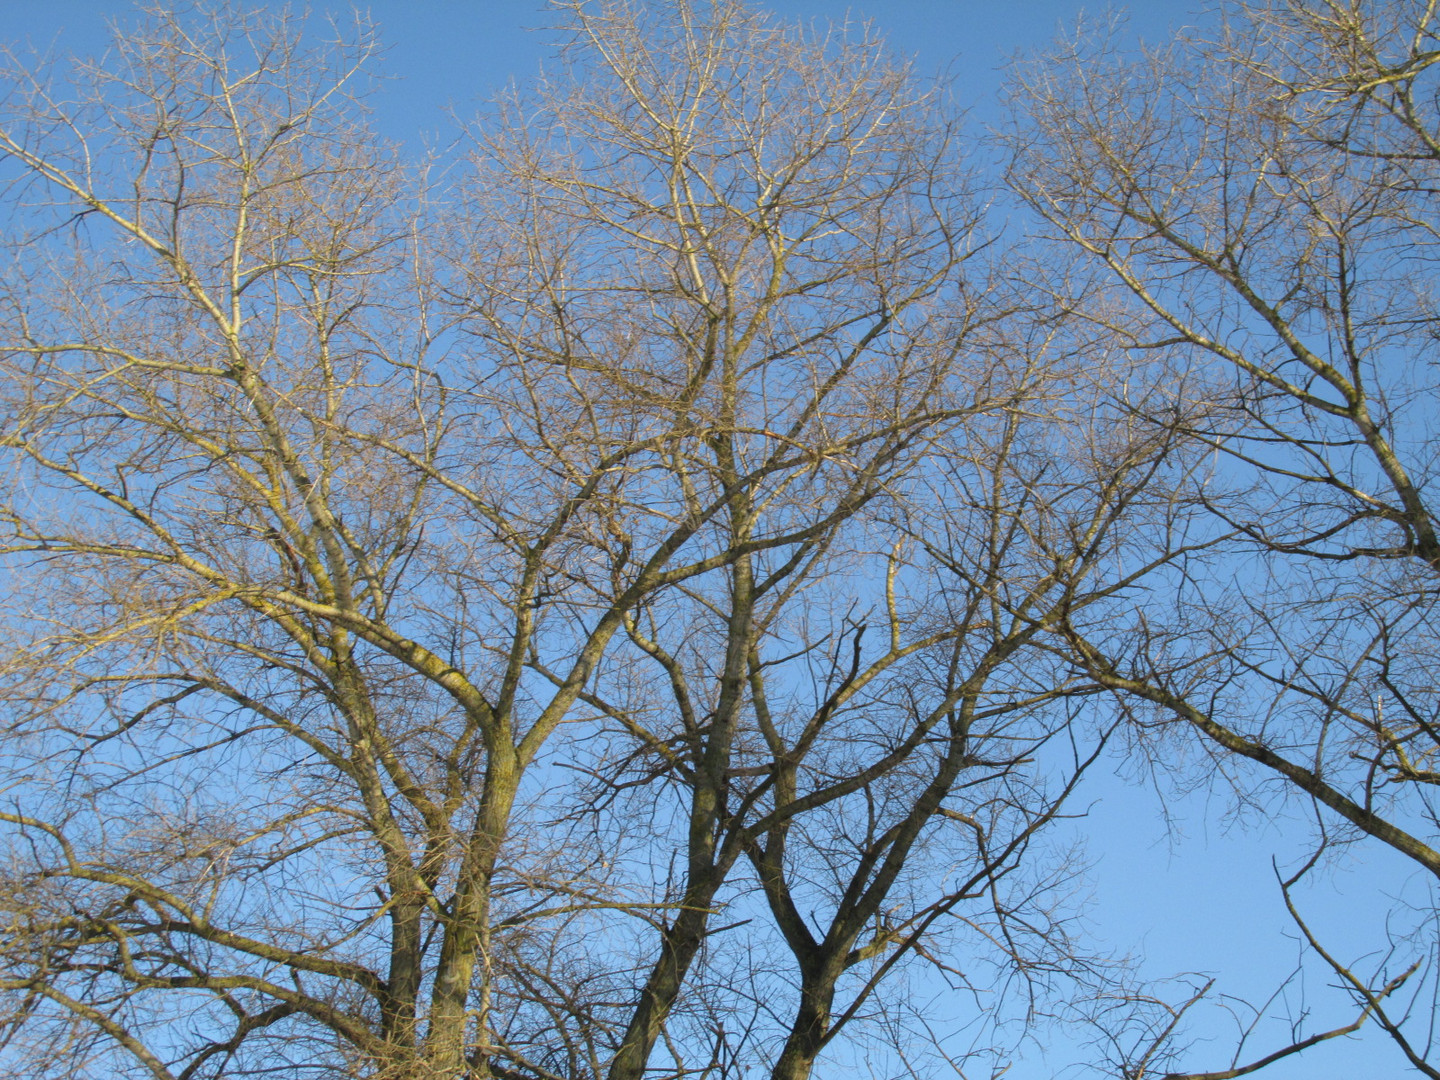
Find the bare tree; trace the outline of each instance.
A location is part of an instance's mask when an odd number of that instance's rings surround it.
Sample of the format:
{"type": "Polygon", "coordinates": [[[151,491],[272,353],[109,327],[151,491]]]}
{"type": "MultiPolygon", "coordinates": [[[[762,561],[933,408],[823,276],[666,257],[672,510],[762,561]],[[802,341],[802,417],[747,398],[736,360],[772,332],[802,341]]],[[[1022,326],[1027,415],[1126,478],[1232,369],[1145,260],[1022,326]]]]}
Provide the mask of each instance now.
{"type": "MultiPolygon", "coordinates": [[[[1017,89],[1012,182],[1060,240],[1080,256],[1075,278],[1050,288],[1064,310],[1174,373],[1174,392],[1162,398],[1120,395],[1117,402],[1159,429],[1174,430],[1211,462],[1176,499],[1175,515],[1188,521],[1188,550],[1180,548],[1129,617],[1070,618],[1061,636],[1088,675],[1134,702],[1159,731],[1189,730],[1244,793],[1276,780],[1315,806],[1321,846],[1362,837],[1389,847],[1429,875],[1440,875],[1436,830],[1435,591],[1440,560],[1434,511],[1437,439],[1433,345],[1438,322],[1433,289],[1436,171],[1440,158],[1435,4],[1376,0],[1282,0],[1224,7],[1227,20],[1213,41],[1190,37],[1138,59],[1118,56],[1100,39],[1084,38],[1030,70],[1017,89]]],[[[1421,978],[1433,978],[1434,931],[1425,932],[1363,975],[1324,947],[1308,929],[1290,894],[1298,875],[1284,881],[1284,897],[1297,925],[1358,1008],[1388,1032],[1415,1070],[1436,1076],[1421,978]],[[1386,1000],[1422,966],[1427,970],[1395,1000],[1386,1000]]],[[[1207,1075],[1241,1076],[1266,1060],[1207,1075]]]]}
{"type": "Polygon", "coordinates": [[[1117,412],[1055,433],[1057,420],[1082,414],[1089,356],[1003,330],[1011,305],[976,258],[978,217],[945,110],[866,35],[812,37],[725,3],[664,6],[562,4],[567,42],[551,79],[477,123],[468,155],[431,187],[364,128],[354,104],[374,42],[363,23],[312,52],[292,19],[214,9],[183,18],[161,7],[118,37],[109,60],[46,75],[15,66],[1,129],[10,258],[3,281],[5,564],[17,602],[5,623],[4,1052],[34,1075],[500,1077],[733,1075],[762,1060],[783,1077],[807,1076],[824,1046],[879,1014],[886,979],[912,961],[954,973],[958,947],[1032,988],[1088,972],[1028,851],[1105,741],[1071,721],[1097,685],[1039,640],[1125,586],[1121,533],[1169,439],[1117,412]]]}

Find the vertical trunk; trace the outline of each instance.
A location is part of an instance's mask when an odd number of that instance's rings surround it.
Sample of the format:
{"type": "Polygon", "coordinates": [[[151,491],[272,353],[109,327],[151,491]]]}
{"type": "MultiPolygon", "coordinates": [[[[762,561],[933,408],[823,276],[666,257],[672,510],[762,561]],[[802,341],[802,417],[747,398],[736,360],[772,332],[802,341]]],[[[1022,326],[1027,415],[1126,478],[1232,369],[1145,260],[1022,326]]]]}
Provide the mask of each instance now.
{"type": "Polygon", "coordinates": [[[432,992],[425,1055],[436,1080],[449,1080],[463,1076],[488,1077],[488,1063],[482,1055],[477,1067],[468,1065],[465,1055],[468,1012],[467,1008],[482,948],[488,946],[491,885],[500,845],[505,834],[521,773],[514,753],[501,746],[491,750],[480,811],[460,875],[444,934],[432,992]]]}
{"type": "Polygon", "coordinates": [[[713,872],[706,881],[694,885],[686,892],[682,910],[663,936],[660,956],[654,965],[643,989],[620,1047],[610,1066],[608,1080],[640,1080],[669,1013],[684,983],[686,974],[703,941],[715,890],[724,877],[723,872],[713,872]]]}
{"type": "MultiPolygon", "coordinates": [[[[965,762],[968,733],[977,698],[974,690],[966,693],[957,712],[951,715],[948,745],[935,774],[904,816],[874,841],[856,867],[833,916],[830,929],[822,943],[812,946],[810,933],[798,917],[783,876],[783,833],[775,834],[776,847],[760,865],[767,898],[799,964],[801,976],[800,1000],[790,1032],[772,1071],[772,1080],[807,1080],[830,1032],[836,983],[847,968],[860,935],[882,907],[913,846],[950,791],[965,762]]],[[[983,684],[977,676],[974,685],[983,684]]]]}
{"type": "Polygon", "coordinates": [[[417,1002],[421,978],[421,962],[423,901],[417,900],[397,901],[390,912],[391,934],[391,952],[386,990],[382,1011],[382,1032],[386,1042],[401,1048],[413,1048],[415,1042],[417,1002]]]}
{"type": "Polygon", "coordinates": [[[771,1073],[772,1080],[807,1080],[829,1030],[836,982],[845,969],[844,951],[831,951],[806,968],[802,975],[800,1003],[790,1033],[771,1073]]]}
{"type": "MultiPolygon", "coordinates": [[[[701,750],[694,777],[687,843],[687,881],[680,912],[662,936],[661,952],[644,986],[619,1049],[609,1068],[609,1080],[639,1080],[703,940],[716,893],[728,874],[738,850],[716,857],[717,842],[727,813],[728,783],[726,779],[746,683],[753,633],[754,583],[750,558],[738,558],[732,570],[732,594],[725,665],[711,729],[701,750]]],[[[738,545],[748,533],[748,510],[738,495],[733,539],[738,545]]]]}
{"type": "Polygon", "coordinates": [[[352,774],[373,824],[374,834],[381,847],[386,867],[385,882],[391,893],[389,917],[391,931],[389,968],[381,1000],[381,1034],[395,1060],[409,1058],[415,1047],[419,989],[422,977],[422,924],[425,902],[415,880],[416,872],[404,833],[393,814],[374,747],[384,741],[364,674],[355,662],[348,635],[339,630],[331,634],[329,643],[335,658],[334,694],[349,724],[348,733],[352,748],[352,774]]]}

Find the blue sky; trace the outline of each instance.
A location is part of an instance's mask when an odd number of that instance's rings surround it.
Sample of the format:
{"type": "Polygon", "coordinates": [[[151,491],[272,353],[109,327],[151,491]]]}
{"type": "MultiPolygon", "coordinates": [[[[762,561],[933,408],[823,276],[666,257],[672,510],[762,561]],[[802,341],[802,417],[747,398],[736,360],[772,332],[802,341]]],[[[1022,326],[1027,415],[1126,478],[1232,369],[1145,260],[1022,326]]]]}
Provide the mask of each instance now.
{"type": "MultiPolygon", "coordinates": [[[[1146,972],[1156,977],[1183,971],[1216,972],[1225,991],[1238,994],[1267,994],[1292,968],[1298,952],[1271,875],[1271,855],[1291,861],[1300,847],[1290,837],[1307,835],[1305,823],[1271,807],[1236,817],[1223,785],[1181,796],[1162,788],[1175,816],[1170,826],[1161,816],[1159,795],[1139,783],[1110,778],[1091,789],[1089,817],[1071,824],[1072,838],[1083,841],[1093,864],[1093,928],[1112,948],[1144,957],[1146,972]]],[[[381,133],[417,146],[425,135],[443,138],[450,108],[464,115],[512,82],[529,79],[546,53],[548,14],[532,0],[386,0],[368,5],[389,47],[383,70],[391,78],[372,102],[381,133]]],[[[852,4],[823,0],[778,0],[768,6],[786,17],[820,21],[850,17],[872,19],[898,53],[915,56],[922,73],[948,72],[958,101],[980,125],[995,118],[994,99],[1007,58],[1044,46],[1060,28],[1074,25],[1080,6],[1071,0],[881,0],[852,4]]],[[[125,16],[131,6],[111,0],[0,0],[0,38],[44,51],[94,53],[105,47],[104,19],[125,16]]],[[[1380,913],[1385,905],[1364,893],[1416,891],[1398,860],[1379,850],[1357,849],[1351,864],[1330,872],[1325,883],[1307,893],[1308,912],[1336,932],[1356,930],[1355,949],[1379,928],[1354,920],[1353,912],[1380,913]]],[[[1334,1043],[1262,1073],[1264,1080],[1323,1080],[1400,1075],[1398,1053],[1372,1034],[1368,1039],[1334,1043]]],[[[1196,23],[1189,4],[1151,0],[1130,17],[1126,32],[1161,42],[1178,26],[1196,23]]],[[[1007,1080],[1044,1080],[1080,1050],[1060,1039],[1048,1059],[1038,1052],[1008,1075],[1007,1080]]],[[[1321,979],[1307,987],[1315,1010],[1312,1030],[1352,1019],[1321,979]]],[[[1229,1063],[1222,1041],[1213,1054],[1198,1050],[1191,1067],[1217,1069],[1229,1063]]],[[[1259,1034],[1251,1058],[1275,1048],[1284,1030],[1271,1028],[1274,1042],[1259,1034]]],[[[316,11],[331,8],[325,0],[315,0],[316,11]]]]}
{"type": "MultiPolygon", "coordinates": [[[[537,0],[389,0],[353,5],[316,0],[309,5],[314,12],[368,10],[389,48],[383,69],[394,79],[375,103],[378,127],[387,135],[408,140],[421,130],[443,131],[449,107],[465,113],[514,81],[531,75],[547,51],[549,14],[537,0]]],[[[788,18],[823,23],[847,18],[873,21],[899,53],[915,57],[922,73],[948,72],[953,78],[957,99],[983,120],[1006,61],[1018,53],[1044,46],[1060,28],[1073,26],[1083,7],[1074,0],[875,0],[853,4],[831,0],[777,0],[764,7],[788,18]]],[[[30,44],[40,50],[92,52],[105,48],[107,19],[125,18],[134,5],[118,0],[0,0],[0,40],[30,44]]],[[[1127,15],[1128,29],[1153,41],[1165,40],[1175,27],[1194,23],[1191,5],[1180,0],[1151,0],[1127,15]]],[[[1088,7],[1093,14],[1107,10],[1104,4],[1088,7]]]]}

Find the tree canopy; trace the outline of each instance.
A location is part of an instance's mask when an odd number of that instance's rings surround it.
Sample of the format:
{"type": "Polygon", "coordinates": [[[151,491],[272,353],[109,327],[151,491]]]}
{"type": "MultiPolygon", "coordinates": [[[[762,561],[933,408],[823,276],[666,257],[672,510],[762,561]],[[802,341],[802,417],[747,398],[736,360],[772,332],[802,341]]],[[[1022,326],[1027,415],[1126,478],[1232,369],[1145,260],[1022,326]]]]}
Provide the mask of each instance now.
{"type": "Polygon", "coordinates": [[[1221,1080],[1324,1055],[1331,1040],[1376,1029],[1400,1066],[1433,1077],[1434,911],[1366,911],[1392,940],[1383,957],[1349,957],[1308,922],[1295,886],[1346,850],[1384,849],[1436,875],[1434,622],[1437,314],[1427,275],[1440,145],[1434,7],[1402,0],[1302,0],[1226,7],[1223,26],[1140,56],[1085,34],[1013,73],[1010,124],[987,142],[867,28],[794,27],[735,1],[651,3],[553,3],[559,43],[544,76],[483,111],[440,159],[416,160],[369,129],[364,100],[379,41],[363,18],[320,31],[289,11],[155,5],[120,26],[103,60],[50,68],[13,57],[0,110],[5,262],[0,274],[0,552],[11,599],[0,622],[4,861],[0,887],[0,1061],[35,1077],[657,1078],[822,1075],[860,1063],[879,1076],[1000,1075],[1052,1017],[1086,1018],[1091,1074],[1221,1080]],[[1073,893],[1089,871],[1061,839],[1118,760],[1167,787],[1221,777],[1241,802],[1289,807],[1275,898],[1330,981],[1343,1024],[1317,1027],[1299,1006],[1273,1044],[1191,1048],[1186,1024],[1225,982],[1153,987],[1088,936],[1073,893]]]}

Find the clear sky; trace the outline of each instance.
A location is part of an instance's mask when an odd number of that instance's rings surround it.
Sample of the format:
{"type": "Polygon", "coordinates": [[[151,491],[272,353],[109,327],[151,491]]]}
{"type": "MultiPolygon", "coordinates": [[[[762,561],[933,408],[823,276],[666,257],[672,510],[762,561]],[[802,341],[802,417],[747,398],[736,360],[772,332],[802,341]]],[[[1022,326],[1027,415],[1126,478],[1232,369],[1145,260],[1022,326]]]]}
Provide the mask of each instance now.
{"type": "MultiPolygon", "coordinates": [[[[1258,813],[1235,820],[1225,790],[1195,792],[1184,798],[1166,792],[1176,818],[1168,831],[1155,792],[1110,778],[1091,790],[1088,817],[1071,825],[1093,862],[1094,929],[1112,948],[1141,956],[1152,977],[1187,971],[1216,972],[1222,988],[1236,994],[1268,993],[1293,967],[1298,950],[1287,925],[1270,866],[1271,855],[1292,859],[1298,847],[1258,813]]],[[[444,138],[449,108],[463,115],[510,83],[531,78],[547,49],[547,12],[533,0],[380,0],[368,6],[389,48],[383,68],[390,80],[372,102],[381,133],[417,145],[425,135],[444,138]]],[[[789,18],[818,20],[871,18],[898,53],[915,56],[922,73],[948,72],[957,101],[982,125],[995,118],[994,99],[1007,58],[1045,46],[1061,27],[1073,27],[1081,9],[1076,0],[871,0],[850,4],[833,0],[775,0],[765,6],[789,18]]],[[[132,6],[119,0],[0,0],[0,39],[45,51],[95,53],[105,48],[105,19],[125,16],[132,6]]],[[[1398,1054],[1373,1034],[1344,1046],[1336,1042],[1260,1074],[1266,1080],[1343,1080],[1402,1075],[1398,1054]]],[[[1414,889],[1402,873],[1391,874],[1384,852],[1364,850],[1309,899],[1317,922],[1343,931],[1353,911],[1377,912],[1384,906],[1356,896],[1377,887],[1414,889]]],[[[1193,6],[1180,0],[1147,0],[1130,17],[1126,32],[1160,43],[1181,25],[1197,25],[1193,6]]],[[[1007,1075],[1007,1080],[1047,1080],[1080,1049],[1061,1040],[1046,1058],[1038,1052],[1007,1075]]],[[[1315,1011],[1307,1032],[1352,1020],[1341,999],[1317,980],[1309,989],[1315,1011]]],[[[1229,1063],[1218,1028],[1212,1054],[1199,1049],[1190,1067],[1220,1069],[1229,1063]]],[[[1273,1040],[1258,1034],[1251,1059],[1277,1047],[1284,1030],[1270,1029],[1273,1040]]],[[[311,0],[314,11],[329,10],[330,0],[311,0]]],[[[1306,827],[1292,820],[1283,826],[1302,836],[1306,827]]]]}
{"type": "MultiPolygon", "coordinates": [[[[464,111],[516,80],[529,76],[546,53],[549,37],[543,28],[554,19],[537,0],[382,0],[354,5],[314,0],[308,6],[316,12],[367,10],[379,26],[389,49],[384,67],[395,81],[375,102],[378,124],[385,134],[409,140],[422,130],[443,131],[447,106],[464,111]]],[[[899,53],[916,57],[922,73],[948,72],[954,79],[957,99],[983,117],[1005,61],[1018,53],[1045,45],[1061,27],[1073,27],[1083,7],[1077,0],[870,0],[853,4],[837,0],[777,0],[761,5],[786,17],[821,23],[848,18],[873,21],[899,53]]],[[[105,47],[105,20],[125,16],[134,6],[124,0],[0,0],[0,40],[29,43],[39,50],[93,52],[105,47]]],[[[1152,41],[1164,40],[1174,27],[1194,22],[1191,5],[1183,0],[1148,0],[1127,16],[1130,30],[1152,41]]],[[[1110,4],[1093,4],[1089,10],[1102,13],[1110,4]]]]}

